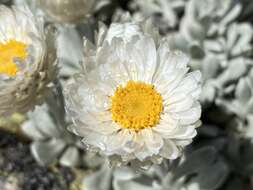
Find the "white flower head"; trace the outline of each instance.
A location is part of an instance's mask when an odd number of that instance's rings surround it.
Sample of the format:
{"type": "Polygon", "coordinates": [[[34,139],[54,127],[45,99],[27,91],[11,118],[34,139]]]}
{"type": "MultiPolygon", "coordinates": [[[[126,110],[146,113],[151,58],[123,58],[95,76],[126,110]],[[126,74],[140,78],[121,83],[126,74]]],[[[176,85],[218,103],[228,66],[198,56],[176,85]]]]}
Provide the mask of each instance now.
{"type": "Polygon", "coordinates": [[[52,42],[54,42],[53,35],[48,32],[46,36],[42,29],[43,23],[37,21],[27,7],[16,7],[8,8],[4,6],[0,6],[0,116],[11,114],[14,112],[25,112],[32,108],[35,104],[39,102],[47,90],[52,77],[54,76],[55,67],[54,60],[55,59],[52,42]]]}
{"type": "Polygon", "coordinates": [[[98,9],[108,4],[108,0],[56,0],[58,1],[52,0],[38,0],[38,4],[39,6],[48,17],[52,20],[56,22],[65,23],[74,23],[78,22],[88,16],[94,12],[98,9]]]}
{"type": "Polygon", "coordinates": [[[198,101],[201,89],[200,85],[201,75],[199,71],[188,73],[189,69],[187,65],[189,61],[185,55],[179,52],[172,52],[166,39],[159,39],[156,31],[152,29],[149,21],[142,23],[115,23],[107,30],[105,26],[101,26],[97,37],[96,46],[85,40],[85,60],[86,68],[83,73],[78,74],[65,88],[66,102],[66,108],[73,122],[73,132],[82,137],[85,145],[91,149],[99,151],[110,158],[112,163],[116,162],[121,163],[142,164],[159,163],[163,158],[170,159],[175,159],[180,156],[183,147],[191,143],[192,139],[196,134],[196,128],[200,117],[201,111],[200,105],[198,101]]]}

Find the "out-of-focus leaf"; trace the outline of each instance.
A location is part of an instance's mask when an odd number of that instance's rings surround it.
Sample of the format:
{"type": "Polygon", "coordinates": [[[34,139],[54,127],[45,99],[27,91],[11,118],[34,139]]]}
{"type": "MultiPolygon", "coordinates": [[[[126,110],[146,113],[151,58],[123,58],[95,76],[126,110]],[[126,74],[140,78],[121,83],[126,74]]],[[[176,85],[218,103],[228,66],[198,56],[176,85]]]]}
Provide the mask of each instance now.
{"type": "Polygon", "coordinates": [[[43,165],[48,165],[48,164],[53,162],[63,150],[65,146],[65,142],[59,139],[52,139],[48,141],[38,141],[31,145],[31,151],[34,156],[39,163],[43,165]]]}
{"type": "Polygon", "coordinates": [[[85,177],[83,183],[83,188],[89,190],[110,190],[112,189],[111,185],[112,179],[112,174],[113,170],[107,166],[105,165],[102,169],[97,172],[94,173],[90,175],[85,177]]]}
{"type": "Polygon", "coordinates": [[[75,147],[68,147],[66,151],[63,154],[59,162],[61,162],[59,163],[65,166],[72,167],[74,164],[75,166],[79,165],[80,159],[79,160],[80,156],[80,153],[79,153],[77,148],[75,147]]]}

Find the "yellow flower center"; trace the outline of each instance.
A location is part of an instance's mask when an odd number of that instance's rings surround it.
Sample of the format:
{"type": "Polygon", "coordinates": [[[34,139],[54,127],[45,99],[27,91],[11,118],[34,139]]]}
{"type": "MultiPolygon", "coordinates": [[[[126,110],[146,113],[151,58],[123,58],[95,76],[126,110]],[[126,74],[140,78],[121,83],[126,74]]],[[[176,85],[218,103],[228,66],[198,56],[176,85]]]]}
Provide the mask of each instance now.
{"type": "Polygon", "coordinates": [[[116,90],[111,98],[112,103],[111,110],[113,120],[118,123],[124,128],[130,128],[138,131],[139,130],[148,127],[153,127],[159,122],[161,113],[163,108],[162,102],[163,102],[161,95],[155,90],[154,85],[148,84],[141,82],[136,82],[131,80],[127,82],[126,87],[119,86],[116,90]]]}
{"type": "Polygon", "coordinates": [[[0,74],[6,74],[11,77],[16,76],[17,71],[18,73],[18,68],[16,64],[14,63],[14,59],[17,58],[23,60],[27,57],[27,53],[26,48],[27,50],[27,45],[21,42],[14,40],[10,40],[4,43],[0,43],[0,74]]]}

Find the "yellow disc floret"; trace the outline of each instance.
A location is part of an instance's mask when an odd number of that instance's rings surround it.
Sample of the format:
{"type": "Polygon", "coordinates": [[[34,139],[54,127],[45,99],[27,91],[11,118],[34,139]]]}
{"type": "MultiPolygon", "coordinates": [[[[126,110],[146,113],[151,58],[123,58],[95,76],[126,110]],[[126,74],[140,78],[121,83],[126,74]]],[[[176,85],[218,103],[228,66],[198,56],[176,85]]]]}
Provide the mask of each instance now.
{"type": "Polygon", "coordinates": [[[112,105],[111,110],[113,120],[119,124],[124,128],[130,128],[135,130],[139,130],[148,127],[152,127],[156,125],[159,121],[161,112],[162,112],[163,106],[162,102],[163,102],[161,95],[157,92],[153,85],[144,83],[142,82],[138,82],[130,80],[127,83],[125,87],[119,86],[116,90],[111,98],[112,105]]]}
{"type": "Polygon", "coordinates": [[[5,74],[12,77],[15,76],[18,71],[18,68],[14,61],[15,58],[23,60],[27,57],[27,53],[26,48],[27,50],[27,45],[21,42],[14,40],[10,40],[4,43],[0,43],[0,74],[5,74]]]}

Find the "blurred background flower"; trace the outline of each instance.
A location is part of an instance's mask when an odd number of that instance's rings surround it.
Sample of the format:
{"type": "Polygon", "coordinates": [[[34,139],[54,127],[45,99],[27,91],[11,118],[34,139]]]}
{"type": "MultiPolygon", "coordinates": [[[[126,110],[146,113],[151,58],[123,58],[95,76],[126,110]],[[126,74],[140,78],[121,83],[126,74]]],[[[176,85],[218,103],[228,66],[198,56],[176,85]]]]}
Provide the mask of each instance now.
{"type": "Polygon", "coordinates": [[[91,168],[97,167],[105,160],[94,153],[86,153],[81,147],[81,139],[77,137],[71,133],[67,130],[70,123],[66,117],[64,109],[64,103],[63,97],[61,93],[61,88],[59,83],[56,90],[47,99],[47,104],[38,107],[32,112],[28,113],[28,120],[22,124],[22,129],[23,133],[29,137],[33,142],[31,145],[31,151],[35,159],[42,165],[51,165],[58,162],[63,166],[72,167],[76,167],[87,166],[91,168]],[[92,156],[92,159],[89,158],[92,156]]]}
{"type": "Polygon", "coordinates": [[[80,21],[85,19],[86,18],[94,12],[98,10],[102,7],[109,3],[107,0],[58,0],[54,1],[48,0],[39,0],[37,1],[38,5],[49,18],[56,22],[65,23],[71,23],[80,22],[80,21]]]}
{"type": "Polygon", "coordinates": [[[50,84],[55,77],[56,71],[56,57],[54,45],[55,38],[53,28],[44,28],[43,23],[39,20],[36,19],[27,7],[18,7],[8,8],[4,6],[0,6],[0,14],[2,15],[0,18],[0,51],[1,49],[0,58],[0,116],[9,115],[16,112],[21,112],[23,113],[33,108],[37,104],[41,103],[42,99],[50,88],[50,84]]]}

